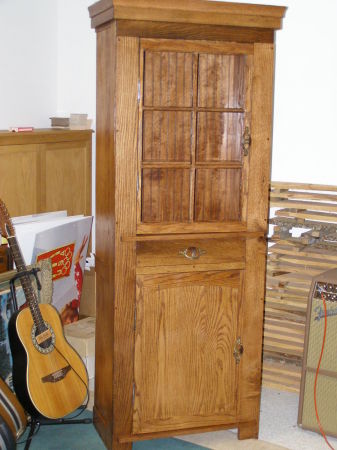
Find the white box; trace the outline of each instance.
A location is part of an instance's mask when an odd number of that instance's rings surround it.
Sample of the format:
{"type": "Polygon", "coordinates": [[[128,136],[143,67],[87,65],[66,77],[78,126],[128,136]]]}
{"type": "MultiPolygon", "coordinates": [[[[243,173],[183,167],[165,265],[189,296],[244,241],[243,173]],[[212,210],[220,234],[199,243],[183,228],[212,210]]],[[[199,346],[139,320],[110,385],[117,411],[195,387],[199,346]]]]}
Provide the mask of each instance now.
{"type": "Polygon", "coordinates": [[[87,368],[89,379],[94,378],[95,368],[95,317],[88,317],[64,326],[64,330],[65,336],[70,345],[77,351],[82,358],[87,368]]]}

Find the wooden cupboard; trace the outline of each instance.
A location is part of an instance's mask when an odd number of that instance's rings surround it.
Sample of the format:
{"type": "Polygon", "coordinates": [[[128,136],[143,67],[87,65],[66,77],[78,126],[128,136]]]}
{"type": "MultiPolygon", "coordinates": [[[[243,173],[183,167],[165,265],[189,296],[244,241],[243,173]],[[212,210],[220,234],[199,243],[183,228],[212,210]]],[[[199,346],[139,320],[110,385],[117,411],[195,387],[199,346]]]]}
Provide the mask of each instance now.
{"type": "Polygon", "coordinates": [[[286,8],[193,0],[158,2],[151,0],[102,0],[89,7],[92,24],[97,33],[97,91],[96,260],[97,282],[96,379],[94,414],[96,426],[107,448],[128,450],[136,440],[237,427],[240,439],[258,436],[264,287],[272,115],[274,44],[274,31],[279,28],[286,8]]]}
{"type": "Polygon", "coordinates": [[[82,214],[91,215],[91,166],[92,130],[39,129],[31,132],[17,133],[0,131],[0,194],[12,216],[24,215],[59,210],[67,210],[69,215],[82,214]]]}

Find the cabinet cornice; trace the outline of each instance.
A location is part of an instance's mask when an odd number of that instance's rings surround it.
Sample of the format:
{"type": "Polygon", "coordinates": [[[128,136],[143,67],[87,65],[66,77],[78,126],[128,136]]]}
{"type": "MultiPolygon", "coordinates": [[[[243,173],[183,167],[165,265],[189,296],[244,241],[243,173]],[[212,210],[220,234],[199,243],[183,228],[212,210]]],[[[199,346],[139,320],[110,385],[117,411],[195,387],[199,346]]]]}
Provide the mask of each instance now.
{"type": "Polygon", "coordinates": [[[96,28],[112,20],[123,20],[161,22],[226,26],[264,28],[276,30],[282,28],[282,20],[285,14],[286,7],[277,6],[229,3],[201,0],[172,0],[169,2],[159,2],[156,0],[101,0],[89,7],[92,27],[96,28]]]}

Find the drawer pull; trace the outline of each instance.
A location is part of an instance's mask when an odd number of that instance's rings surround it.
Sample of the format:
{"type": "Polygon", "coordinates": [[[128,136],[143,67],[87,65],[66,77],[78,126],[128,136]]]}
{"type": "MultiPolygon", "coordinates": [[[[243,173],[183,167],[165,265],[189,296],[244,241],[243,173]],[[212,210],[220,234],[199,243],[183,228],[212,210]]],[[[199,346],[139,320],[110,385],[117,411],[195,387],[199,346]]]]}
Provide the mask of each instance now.
{"type": "Polygon", "coordinates": [[[179,251],[179,254],[189,259],[197,259],[202,255],[206,253],[206,251],[196,247],[189,247],[184,250],[179,251]]]}

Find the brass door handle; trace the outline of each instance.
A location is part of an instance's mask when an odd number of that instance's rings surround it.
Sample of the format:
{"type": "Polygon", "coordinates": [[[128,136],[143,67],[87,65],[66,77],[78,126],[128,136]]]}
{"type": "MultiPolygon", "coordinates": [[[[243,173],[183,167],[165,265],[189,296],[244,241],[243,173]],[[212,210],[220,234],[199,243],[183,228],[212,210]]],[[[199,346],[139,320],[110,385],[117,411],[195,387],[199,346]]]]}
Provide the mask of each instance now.
{"type": "Polygon", "coordinates": [[[242,137],[242,147],[244,156],[248,156],[249,149],[251,145],[251,138],[250,131],[248,126],[246,126],[245,129],[244,133],[242,137]]]}
{"type": "Polygon", "coordinates": [[[236,364],[239,364],[241,359],[242,353],[243,355],[244,348],[241,342],[241,338],[240,337],[236,340],[233,353],[234,359],[235,357],[236,364]]]}
{"type": "Polygon", "coordinates": [[[179,251],[179,254],[189,259],[197,259],[202,255],[206,253],[206,251],[196,247],[189,247],[184,250],[179,251]]]}

